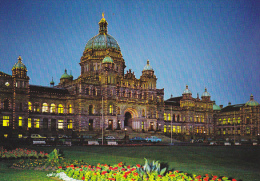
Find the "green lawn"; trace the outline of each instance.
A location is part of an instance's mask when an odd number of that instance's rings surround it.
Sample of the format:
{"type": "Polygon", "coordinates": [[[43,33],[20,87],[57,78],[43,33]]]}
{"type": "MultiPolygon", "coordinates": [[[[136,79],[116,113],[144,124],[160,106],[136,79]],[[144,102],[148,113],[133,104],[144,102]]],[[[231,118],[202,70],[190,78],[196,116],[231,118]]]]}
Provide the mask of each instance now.
{"type": "MultiPolygon", "coordinates": [[[[84,147],[59,147],[63,152],[65,157],[72,159],[83,160],[93,165],[100,163],[115,164],[121,162],[123,162],[128,165],[134,165],[138,163],[144,164],[144,157],[150,160],[160,160],[160,162],[168,166],[170,170],[172,169],[194,174],[212,174],[222,176],[234,177],[238,180],[249,181],[260,181],[260,146],[241,147],[219,146],[158,146],[136,147],[112,147],[86,146],[84,147]]],[[[12,163],[4,162],[0,162],[0,180],[20,180],[52,180],[45,176],[49,172],[29,170],[14,170],[7,167],[12,163]]],[[[41,150],[50,153],[55,147],[32,147],[29,149],[41,150]]]]}

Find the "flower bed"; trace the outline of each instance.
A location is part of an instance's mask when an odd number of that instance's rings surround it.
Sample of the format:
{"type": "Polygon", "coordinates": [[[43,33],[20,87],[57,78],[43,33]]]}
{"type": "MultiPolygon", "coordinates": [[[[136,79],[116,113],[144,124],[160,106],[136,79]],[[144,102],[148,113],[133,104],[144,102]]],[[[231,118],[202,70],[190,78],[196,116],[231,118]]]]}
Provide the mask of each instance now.
{"type": "Polygon", "coordinates": [[[51,176],[56,176],[60,177],[62,172],[63,178],[60,179],[66,180],[73,179],[71,180],[99,181],[112,180],[121,181],[125,180],[130,181],[140,181],[144,180],[155,181],[236,181],[236,179],[230,179],[226,177],[210,176],[207,174],[203,176],[199,175],[193,175],[177,171],[170,171],[166,172],[166,168],[160,170],[160,164],[154,161],[150,164],[146,161],[144,167],[138,164],[134,166],[129,166],[131,165],[126,166],[121,162],[116,165],[110,166],[106,164],[98,164],[97,166],[87,165],[82,165],[79,167],[72,165],[64,167],[59,165],[56,175],[51,173],[51,176]],[[68,176],[64,178],[64,172],[68,176]]]}
{"type": "Polygon", "coordinates": [[[6,159],[10,159],[15,158],[13,159],[22,158],[46,158],[48,157],[48,153],[44,153],[43,151],[38,152],[34,150],[23,149],[21,148],[17,148],[14,150],[8,151],[5,149],[0,151],[0,158],[6,159]]]}

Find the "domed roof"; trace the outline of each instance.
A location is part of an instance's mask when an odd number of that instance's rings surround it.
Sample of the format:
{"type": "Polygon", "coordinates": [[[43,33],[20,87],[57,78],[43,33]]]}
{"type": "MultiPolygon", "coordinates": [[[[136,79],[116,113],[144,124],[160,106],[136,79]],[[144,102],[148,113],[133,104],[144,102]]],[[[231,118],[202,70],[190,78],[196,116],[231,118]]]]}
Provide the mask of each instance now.
{"type": "Polygon", "coordinates": [[[116,40],[111,36],[107,34],[99,34],[95,36],[88,41],[85,47],[85,51],[87,49],[101,49],[114,48],[118,50],[120,50],[120,48],[116,40]]]}
{"type": "Polygon", "coordinates": [[[149,60],[147,60],[147,64],[144,68],[143,70],[145,71],[146,70],[153,70],[153,69],[149,63],[149,60]]]}
{"type": "Polygon", "coordinates": [[[102,13],[102,17],[103,16],[99,23],[100,26],[99,30],[99,34],[90,39],[87,43],[85,47],[85,51],[87,49],[96,49],[94,50],[101,49],[114,48],[118,50],[120,50],[120,48],[117,42],[111,35],[107,34],[107,24],[108,24],[104,17],[104,13],[102,13]]]}
{"type": "Polygon", "coordinates": [[[250,100],[245,104],[248,106],[257,106],[260,104],[258,102],[254,100],[253,96],[251,93],[250,100]]]}
{"type": "Polygon", "coordinates": [[[23,69],[27,70],[26,66],[23,64],[21,60],[22,60],[21,56],[19,56],[17,64],[16,62],[14,66],[13,66],[12,70],[18,68],[19,69],[23,69]]]}
{"type": "Polygon", "coordinates": [[[70,79],[70,75],[67,74],[67,71],[66,68],[64,73],[61,77],[61,79],[70,79]]]}
{"type": "Polygon", "coordinates": [[[207,88],[205,88],[205,92],[203,92],[202,97],[210,97],[210,95],[207,91],[207,88]]]}
{"type": "Polygon", "coordinates": [[[113,59],[109,56],[106,56],[102,61],[102,63],[113,63],[113,59]]]}
{"type": "Polygon", "coordinates": [[[183,92],[183,94],[192,94],[192,92],[188,89],[188,85],[186,85],[186,88],[183,92]]]}

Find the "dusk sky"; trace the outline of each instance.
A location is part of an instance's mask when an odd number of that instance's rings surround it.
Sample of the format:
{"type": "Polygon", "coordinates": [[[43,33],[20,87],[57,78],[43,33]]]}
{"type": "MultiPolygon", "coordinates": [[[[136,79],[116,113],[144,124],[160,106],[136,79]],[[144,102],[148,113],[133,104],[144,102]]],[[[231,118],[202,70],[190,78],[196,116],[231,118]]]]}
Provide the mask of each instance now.
{"type": "Polygon", "coordinates": [[[99,29],[98,23],[102,17],[103,11],[108,24],[108,33],[117,40],[127,67],[125,70],[132,69],[135,73],[136,77],[139,78],[148,58],[157,78],[157,88],[164,88],[165,93],[164,100],[170,98],[171,94],[175,97],[182,95],[187,84],[192,92],[193,97],[201,96],[206,86],[211,96],[211,100],[215,100],[217,104],[227,106],[229,101],[233,104],[247,103],[252,93],[256,101],[260,102],[260,1],[243,0],[245,1],[233,0],[221,1],[217,0],[201,1],[189,0],[141,1],[143,0],[112,1],[84,0],[86,1],[56,0],[51,1],[45,0],[34,0],[14,1],[0,0],[0,71],[12,75],[11,70],[19,55],[23,58],[22,62],[26,65],[30,79],[30,84],[48,86],[53,77],[56,86],[58,84],[65,68],[77,79],[80,74],[80,67],[79,63],[87,41],[97,34],[99,29]]]}

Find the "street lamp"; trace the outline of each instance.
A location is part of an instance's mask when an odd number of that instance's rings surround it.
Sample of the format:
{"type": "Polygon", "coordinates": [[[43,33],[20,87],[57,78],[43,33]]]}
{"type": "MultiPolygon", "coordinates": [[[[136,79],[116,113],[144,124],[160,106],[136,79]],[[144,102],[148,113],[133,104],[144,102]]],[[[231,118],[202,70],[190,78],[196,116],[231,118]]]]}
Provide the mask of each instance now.
{"type": "Polygon", "coordinates": [[[126,139],[127,141],[126,136],[127,128],[123,129],[125,130],[125,145],[126,143],[126,139]]]}

